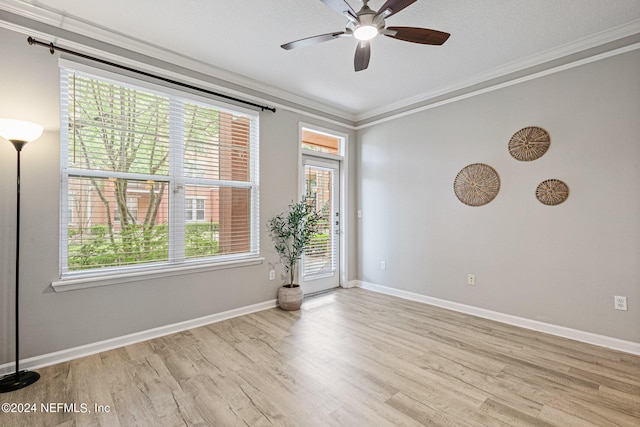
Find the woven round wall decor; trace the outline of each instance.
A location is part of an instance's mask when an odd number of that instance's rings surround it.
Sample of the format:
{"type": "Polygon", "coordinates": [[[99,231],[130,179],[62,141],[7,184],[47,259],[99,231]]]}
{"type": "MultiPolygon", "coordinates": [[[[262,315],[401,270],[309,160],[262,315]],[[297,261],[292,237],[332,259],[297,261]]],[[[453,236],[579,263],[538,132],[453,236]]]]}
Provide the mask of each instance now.
{"type": "Polygon", "coordinates": [[[457,175],[454,181],[454,191],[458,199],[463,203],[470,206],[481,206],[490,202],[497,196],[500,186],[500,180],[498,174],[491,166],[480,163],[475,163],[464,167],[457,175]]]}
{"type": "Polygon", "coordinates": [[[508,144],[508,148],[511,155],[516,159],[522,161],[531,161],[539,158],[546,153],[550,145],[550,137],[546,130],[539,127],[526,127],[516,132],[511,138],[508,144]]]}
{"type": "Polygon", "coordinates": [[[569,192],[568,186],[564,182],[557,179],[549,179],[540,183],[536,189],[536,198],[542,203],[546,205],[557,205],[563,202],[568,198],[569,192]]]}

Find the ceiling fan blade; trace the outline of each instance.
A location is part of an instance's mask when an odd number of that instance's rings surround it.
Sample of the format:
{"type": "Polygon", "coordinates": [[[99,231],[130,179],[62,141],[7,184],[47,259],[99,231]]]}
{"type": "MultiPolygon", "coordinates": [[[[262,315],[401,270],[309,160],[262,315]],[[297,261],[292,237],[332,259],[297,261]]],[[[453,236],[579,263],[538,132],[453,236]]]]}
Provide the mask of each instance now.
{"type": "Polygon", "coordinates": [[[387,0],[379,10],[378,9],[378,14],[382,14],[384,12],[388,9],[391,11],[385,17],[391,16],[397,13],[407,7],[416,2],[418,0],[387,0]]]}
{"type": "Polygon", "coordinates": [[[339,32],[336,32],[324,34],[302,39],[294,41],[281,45],[282,48],[286,50],[303,47],[320,43],[332,40],[341,36],[345,34],[344,30],[339,32]]]}
{"type": "Polygon", "coordinates": [[[332,9],[341,14],[349,13],[349,12],[355,16],[356,13],[351,7],[345,0],[321,0],[323,3],[332,9]]]}
{"type": "Polygon", "coordinates": [[[449,38],[450,34],[448,33],[430,29],[411,27],[387,27],[386,30],[397,33],[395,35],[385,34],[386,36],[409,42],[433,45],[441,45],[449,38]]]}
{"type": "Polygon", "coordinates": [[[369,41],[360,41],[357,47],[354,60],[354,67],[356,72],[366,69],[368,67],[370,58],[370,45],[369,41]]]}

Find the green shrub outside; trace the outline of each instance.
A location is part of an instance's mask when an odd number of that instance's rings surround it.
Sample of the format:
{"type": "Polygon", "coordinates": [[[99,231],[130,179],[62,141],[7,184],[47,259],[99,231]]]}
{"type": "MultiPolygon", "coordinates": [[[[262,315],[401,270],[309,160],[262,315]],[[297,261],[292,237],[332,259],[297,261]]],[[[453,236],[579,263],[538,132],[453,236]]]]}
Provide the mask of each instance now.
{"type": "MultiPolygon", "coordinates": [[[[107,266],[118,266],[167,261],[169,253],[168,224],[158,224],[152,230],[144,230],[141,224],[133,224],[118,232],[114,232],[112,241],[106,225],[97,225],[91,226],[88,234],[81,234],[76,230],[69,227],[68,264],[69,270],[80,270],[96,268],[107,266]]],[[[216,234],[219,229],[219,223],[188,223],[185,228],[185,254],[187,258],[207,256],[213,256],[219,253],[219,245],[216,234]]]]}

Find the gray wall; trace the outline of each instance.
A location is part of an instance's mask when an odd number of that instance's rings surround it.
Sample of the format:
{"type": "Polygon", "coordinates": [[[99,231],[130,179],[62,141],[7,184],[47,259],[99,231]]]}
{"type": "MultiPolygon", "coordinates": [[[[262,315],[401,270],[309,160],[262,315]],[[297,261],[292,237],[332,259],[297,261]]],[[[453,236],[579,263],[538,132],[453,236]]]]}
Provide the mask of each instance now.
{"type": "Polygon", "coordinates": [[[364,213],[359,222],[358,278],[367,282],[494,311],[640,343],[640,122],[640,50],[630,52],[359,130],[359,208],[364,213]],[[501,177],[501,189],[495,200],[482,207],[470,207],[459,202],[453,191],[453,180],[462,167],[479,161],[493,166],[501,177]],[[511,157],[506,146],[513,133],[526,126],[541,126],[552,135],[549,152],[534,162],[520,162],[511,157]],[[552,207],[541,204],[535,197],[536,185],[549,177],[565,181],[571,190],[565,203],[552,207]],[[628,296],[629,311],[616,311],[613,307],[613,295],[628,296]],[[467,285],[467,273],[476,274],[476,286],[467,285]],[[380,261],[386,261],[386,270],[380,269],[380,261]]]}
{"type": "MultiPolygon", "coordinates": [[[[21,319],[22,358],[28,358],[274,299],[279,283],[268,281],[269,262],[277,261],[264,228],[265,219],[278,212],[297,195],[298,123],[302,121],[349,134],[350,171],[348,209],[348,277],[464,304],[640,343],[640,197],[637,186],[640,181],[640,51],[632,52],[366,128],[355,132],[331,122],[283,109],[261,114],[261,251],[268,261],[261,265],[58,293],[49,286],[58,276],[59,167],[58,61],[46,49],[27,46],[26,35],[0,28],[0,56],[6,60],[0,70],[0,117],[21,118],[45,124],[45,135],[23,150],[21,319]],[[473,162],[485,162],[497,169],[503,183],[499,195],[490,205],[474,208],[460,204],[451,190],[454,177],[461,168],[473,162]],[[515,161],[507,152],[507,141],[516,130],[532,124],[546,128],[552,136],[551,149],[539,160],[526,163],[515,161]],[[534,198],[535,185],[547,178],[563,179],[571,188],[570,200],[556,207],[543,206],[534,198]],[[613,311],[613,294],[629,297],[629,312],[613,311]],[[476,287],[465,284],[468,272],[476,275],[476,287]],[[355,223],[355,209],[361,209],[364,216],[355,223]],[[387,270],[380,270],[380,261],[387,262],[387,270]]],[[[0,364],[13,361],[13,303],[15,216],[15,149],[6,142],[0,145],[0,364]]],[[[74,37],[53,29],[57,36],[74,37]]],[[[92,43],[88,39],[77,37],[77,42],[92,43]]],[[[128,53],[113,47],[120,56],[128,53]]],[[[111,48],[96,42],[102,50],[111,48]]]]}
{"type": "MultiPolygon", "coordinates": [[[[266,219],[283,210],[292,200],[297,199],[298,147],[298,126],[300,121],[347,133],[352,144],[351,159],[355,159],[355,132],[334,124],[282,109],[276,113],[266,112],[260,114],[260,177],[261,253],[267,260],[262,265],[237,268],[58,293],[50,289],[50,283],[59,278],[59,76],[57,58],[43,48],[28,46],[26,35],[0,28],[0,55],[4,60],[0,72],[0,117],[20,118],[44,124],[46,130],[42,138],[25,146],[22,155],[21,308],[21,357],[26,358],[36,356],[217,313],[275,299],[280,281],[268,281],[269,264],[278,260],[265,229],[266,219]]],[[[15,149],[3,140],[0,150],[0,364],[12,361],[14,356],[14,318],[13,301],[15,230],[15,149]]],[[[352,179],[348,184],[351,196],[347,209],[353,211],[355,186],[352,179]]],[[[352,246],[348,254],[348,261],[355,265],[355,250],[352,246]]],[[[355,279],[356,268],[352,268],[349,280],[355,279]]],[[[351,240],[355,241],[355,227],[351,227],[351,240]]]]}

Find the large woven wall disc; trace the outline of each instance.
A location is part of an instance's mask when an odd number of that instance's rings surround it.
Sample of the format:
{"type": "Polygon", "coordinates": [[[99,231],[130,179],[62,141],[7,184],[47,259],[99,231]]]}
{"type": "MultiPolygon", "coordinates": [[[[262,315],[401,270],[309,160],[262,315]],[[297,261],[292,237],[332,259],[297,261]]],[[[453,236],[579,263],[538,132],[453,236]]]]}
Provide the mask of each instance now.
{"type": "Polygon", "coordinates": [[[539,158],[546,153],[550,145],[550,136],[544,129],[537,127],[526,127],[515,133],[511,138],[508,144],[508,148],[511,155],[516,159],[522,161],[531,161],[539,158]]]}
{"type": "Polygon", "coordinates": [[[569,192],[568,186],[564,182],[557,179],[549,179],[540,183],[536,189],[536,198],[542,203],[546,205],[557,205],[563,202],[568,198],[569,192]]]}
{"type": "Polygon", "coordinates": [[[454,181],[454,191],[458,199],[463,203],[470,206],[481,206],[486,204],[493,200],[498,193],[500,186],[500,180],[496,171],[490,166],[480,163],[471,164],[463,168],[457,175],[454,181]]]}

